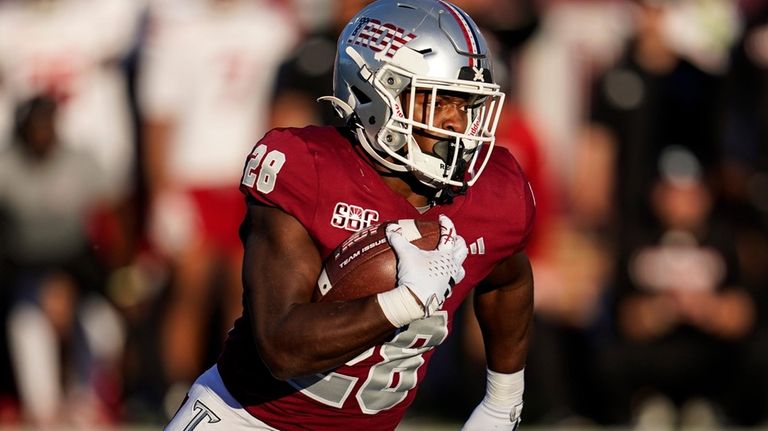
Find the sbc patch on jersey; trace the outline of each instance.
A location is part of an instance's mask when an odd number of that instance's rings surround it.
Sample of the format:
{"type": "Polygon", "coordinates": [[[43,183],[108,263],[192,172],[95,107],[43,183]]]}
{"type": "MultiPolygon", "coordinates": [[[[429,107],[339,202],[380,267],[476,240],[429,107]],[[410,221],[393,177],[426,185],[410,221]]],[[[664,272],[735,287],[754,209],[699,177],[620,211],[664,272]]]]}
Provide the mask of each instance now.
{"type": "Polygon", "coordinates": [[[375,210],[367,209],[354,205],[343,202],[337,202],[334,208],[330,224],[334,227],[353,232],[357,232],[370,226],[379,220],[379,213],[375,210]]]}

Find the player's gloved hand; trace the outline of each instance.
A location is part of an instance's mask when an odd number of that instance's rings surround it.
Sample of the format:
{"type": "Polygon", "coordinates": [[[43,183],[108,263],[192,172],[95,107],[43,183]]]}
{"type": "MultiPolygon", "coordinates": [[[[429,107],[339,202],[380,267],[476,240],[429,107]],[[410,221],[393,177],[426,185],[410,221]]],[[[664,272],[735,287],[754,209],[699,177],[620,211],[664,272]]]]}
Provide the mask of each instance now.
{"type": "Polygon", "coordinates": [[[482,401],[475,409],[460,431],[515,431],[520,421],[523,405],[522,399],[524,387],[523,379],[524,369],[512,374],[498,373],[488,370],[486,395],[482,401]]]}
{"type": "Polygon", "coordinates": [[[452,221],[446,216],[440,215],[439,220],[441,232],[438,246],[433,250],[423,250],[408,241],[403,235],[401,226],[393,223],[387,226],[386,236],[398,259],[397,270],[398,287],[392,291],[379,294],[379,302],[387,318],[398,328],[414,320],[430,316],[441,307],[451,292],[454,285],[462,280],[465,274],[462,265],[468,253],[465,240],[457,234],[452,221]]]}
{"type": "Polygon", "coordinates": [[[424,317],[429,316],[441,307],[446,298],[450,296],[453,286],[462,280],[465,274],[462,265],[468,253],[465,241],[456,231],[453,223],[446,215],[439,215],[440,235],[438,246],[435,250],[422,250],[407,240],[403,235],[401,226],[394,224],[387,225],[386,236],[397,257],[397,271],[398,285],[407,287],[419,300],[424,308],[424,317]]]}

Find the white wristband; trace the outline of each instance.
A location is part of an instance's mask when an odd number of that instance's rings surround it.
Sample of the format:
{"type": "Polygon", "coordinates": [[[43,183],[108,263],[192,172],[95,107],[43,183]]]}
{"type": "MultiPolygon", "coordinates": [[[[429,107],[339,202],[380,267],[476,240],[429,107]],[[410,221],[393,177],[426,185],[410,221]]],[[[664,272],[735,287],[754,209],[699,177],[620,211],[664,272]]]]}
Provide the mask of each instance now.
{"type": "Polygon", "coordinates": [[[487,372],[487,382],[486,395],[485,399],[490,403],[500,407],[508,407],[515,406],[522,403],[524,388],[524,369],[511,374],[498,373],[488,369],[487,372]]]}
{"type": "Polygon", "coordinates": [[[482,401],[474,410],[462,428],[462,431],[515,431],[520,421],[523,405],[524,374],[523,370],[510,374],[501,374],[487,369],[487,383],[486,394],[482,401]]]}
{"type": "Polygon", "coordinates": [[[378,303],[384,314],[393,326],[397,328],[407,325],[413,321],[424,317],[424,310],[408,288],[404,286],[400,286],[394,289],[377,294],[378,303]]]}

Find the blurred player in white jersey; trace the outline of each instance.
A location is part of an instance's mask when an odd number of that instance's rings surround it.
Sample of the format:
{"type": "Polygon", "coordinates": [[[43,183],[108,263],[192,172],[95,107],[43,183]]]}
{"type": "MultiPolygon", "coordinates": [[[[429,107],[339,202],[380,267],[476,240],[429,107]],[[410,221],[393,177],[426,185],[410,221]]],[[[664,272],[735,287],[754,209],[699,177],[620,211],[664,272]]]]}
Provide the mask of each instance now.
{"type": "Polygon", "coordinates": [[[207,329],[224,333],[239,312],[239,274],[242,252],[236,232],[245,208],[238,187],[243,158],[266,130],[268,102],[277,68],[294,45],[297,37],[293,22],[281,8],[267,1],[221,0],[160,0],[150,3],[149,33],[140,71],[140,104],[144,117],[144,138],[149,196],[149,236],[154,247],[170,261],[174,276],[161,338],[165,371],[170,383],[188,382],[201,370],[207,329]],[[220,302],[224,327],[210,326],[211,303],[220,302]]]}
{"type": "MultiPolygon", "coordinates": [[[[118,64],[133,46],[143,2],[139,0],[10,0],[0,4],[0,104],[7,103],[0,111],[11,112],[7,107],[40,93],[54,96],[59,106],[59,121],[62,140],[68,144],[83,148],[92,153],[106,175],[104,179],[116,201],[124,198],[130,187],[135,158],[133,149],[128,100],[124,78],[118,64]]],[[[0,135],[6,138],[11,137],[10,120],[0,121],[0,135]]]]}

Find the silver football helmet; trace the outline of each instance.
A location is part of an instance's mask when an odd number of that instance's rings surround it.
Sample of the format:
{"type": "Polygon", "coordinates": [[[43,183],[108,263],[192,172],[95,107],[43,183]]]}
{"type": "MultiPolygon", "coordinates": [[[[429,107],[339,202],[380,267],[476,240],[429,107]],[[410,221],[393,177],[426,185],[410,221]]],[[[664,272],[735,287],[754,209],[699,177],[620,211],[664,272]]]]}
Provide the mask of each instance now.
{"type": "Polygon", "coordinates": [[[477,26],[465,12],[450,3],[439,0],[379,0],[366,7],[348,23],[339,38],[334,75],[334,96],[322,98],[332,102],[339,114],[355,127],[360,144],[374,159],[391,170],[401,172],[411,171],[422,183],[434,188],[458,187],[463,189],[474,184],[486,165],[495,141],[494,135],[505,96],[492,78],[490,52],[477,26]],[[466,130],[451,130],[440,128],[434,121],[436,101],[440,95],[459,96],[469,101],[466,130]],[[425,133],[445,139],[436,144],[431,154],[422,151],[412,135],[418,129],[425,133]],[[414,116],[415,95],[426,93],[429,101],[420,122],[414,116]]]}

